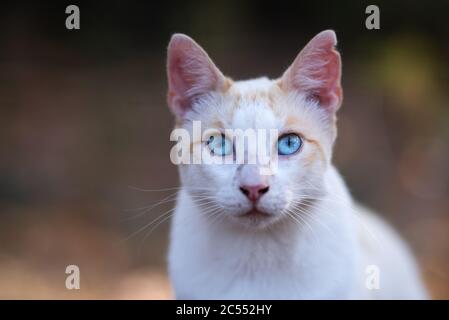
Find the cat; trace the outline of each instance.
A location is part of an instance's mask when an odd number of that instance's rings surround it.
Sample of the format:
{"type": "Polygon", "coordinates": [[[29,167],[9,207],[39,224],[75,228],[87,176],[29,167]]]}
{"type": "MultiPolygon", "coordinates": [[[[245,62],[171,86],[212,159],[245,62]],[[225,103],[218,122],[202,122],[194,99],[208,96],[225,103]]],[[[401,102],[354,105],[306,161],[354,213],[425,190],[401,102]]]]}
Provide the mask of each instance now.
{"type": "MultiPolygon", "coordinates": [[[[273,174],[261,174],[257,164],[179,164],[181,184],[171,228],[168,260],[169,272],[176,298],[183,299],[427,299],[427,292],[420,278],[419,271],[409,250],[394,230],[376,215],[353,201],[343,180],[331,161],[333,145],[337,135],[336,113],[342,102],[343,94],[341,84],[341,59],[336,47],[337,41],[335,31],[327,30],[315,36],[304,48],[280,78],[273,80],[264,77],[243,81],[236,81],[224,76],[201,47],[187,35],[174,34],[169,42],[167,62],[168,86],[168,105],[175,118],[176,128],[182,128],[191,133],[193,121],[200,121],[203,128],[212,128],[220,132],[226,129],[247,129],[274,128],[280,132],[277,142],[277,171],[273,174]]],[[[190,142],[218,157],[228,156],[233,142],[220,133],[208,139],[190,142]]]]}

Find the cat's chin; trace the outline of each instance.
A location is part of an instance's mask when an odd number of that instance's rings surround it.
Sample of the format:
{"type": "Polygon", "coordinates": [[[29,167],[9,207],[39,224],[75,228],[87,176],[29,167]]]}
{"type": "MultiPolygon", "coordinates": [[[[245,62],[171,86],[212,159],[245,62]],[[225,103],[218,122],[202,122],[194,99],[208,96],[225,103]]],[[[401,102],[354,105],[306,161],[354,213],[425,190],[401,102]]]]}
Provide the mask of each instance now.
{"type": "Polygon", "coordinates": [[[246,212],[236,215],[232,215],[232,220],[237,223],[246,227],[261,228],[267,227],[276,221],[276,215],[258,210],[254,208],[246,212]]]}

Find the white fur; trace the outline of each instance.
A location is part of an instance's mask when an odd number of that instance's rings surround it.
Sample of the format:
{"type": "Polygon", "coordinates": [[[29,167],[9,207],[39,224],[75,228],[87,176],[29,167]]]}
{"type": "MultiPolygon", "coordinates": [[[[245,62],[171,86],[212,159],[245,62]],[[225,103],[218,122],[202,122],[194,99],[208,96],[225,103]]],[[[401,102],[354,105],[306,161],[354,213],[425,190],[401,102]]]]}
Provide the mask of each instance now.
{"type": "Polygon", "coordinates": [[[224,221],[212,225],[198,210],[186,191],[180,193],[172,228],[169,260],[170,272],[176,298],[181,299],[345,299],[349,298],[364,299],[376,298],[383,299],[421,299],[427,296],[421,284],[414,262],[403,243],[391,229],[364,209],[352,209],[351,200],[337,171],[332,166],[326,174],[326,187],[333,192],[323,202],[323,210],[314,211],[315,218],[308,221],[311,230],[293,223],[281,223],[269,229],[249,229],[224,221]],[[366,277],[365,273],[367,265],[378,265],[380,270],[380,290],[370,290],[365,287],[366,277]],[[324,225],[319,224],[320,219],[324,225]]]}

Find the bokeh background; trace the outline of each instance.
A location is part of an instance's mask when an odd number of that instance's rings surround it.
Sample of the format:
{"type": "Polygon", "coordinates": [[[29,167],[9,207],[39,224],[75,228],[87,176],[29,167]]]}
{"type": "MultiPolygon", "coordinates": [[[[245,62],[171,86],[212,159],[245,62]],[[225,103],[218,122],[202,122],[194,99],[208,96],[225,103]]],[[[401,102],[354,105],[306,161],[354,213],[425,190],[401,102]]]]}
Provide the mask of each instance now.
{"type": "Polygon", "coordinates": [[[345,102],[339,114],[339,136],[335,151],[335,160],[357,200],[378,211],[396,227],[413,248],[433,298],[449,298],[449,44],[449,1],[375,1],[381,12],[381,30],[365,29],[365,7],[370,3],[362,1],[194,1],[109,1],[3,1],[0,12],[0,298],[96,298],[107,299],[136,298],[153,299],[172,298],[166,272],[166,255],[169,221],[157,220],[148,227],[143,228],[173,207],[172,197],[178,184],[177,169],[169,160],[171,117],[166,106],[165,51],[170,35],[175,32],[187,33],[201,44],[225,73],[237,79],[265,75],[278,77],[309,39],[319,31],[329,28],[336,30],[343,59],[345,102]],[[65,7],[76,3],[81,9],[81,30],[70,31],[65,28],[65,7]],[[79,265],[81,272],[81,290],[67,290],[65,268],[71,264],[79,265]]]}

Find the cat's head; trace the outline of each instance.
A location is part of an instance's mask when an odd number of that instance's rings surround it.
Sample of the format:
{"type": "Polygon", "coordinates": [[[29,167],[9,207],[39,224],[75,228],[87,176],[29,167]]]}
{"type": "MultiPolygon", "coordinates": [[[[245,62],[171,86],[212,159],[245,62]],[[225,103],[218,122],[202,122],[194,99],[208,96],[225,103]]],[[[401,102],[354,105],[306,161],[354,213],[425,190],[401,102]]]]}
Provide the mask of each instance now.
{"type": "MultiPolygon", "coordinates": [[[[276,129],[279,135],[267,146],[276,158],[276,170],[271,174],[262,174],[259,163],[193,164],[180,164],[181,181],[199,207],[206,208],[203,213],[208,214],[219,212],[231,220],[247,226],[263,227],[289,216],[323,195],[326,191],[323,182],[324,175],[331,162],[333,144],[336,137],[335,114],[342,102],[342,91],[340,83],[341,71],[340,54],[335,50],[336,34],[329,30],[320,33],[310,41],[280,78],[274,80],[263,78],[241,81],[234,81],[224,76],[201,47],[188,36],[180,34],[173,35],[168,47],[168,105],[176,118],[177,128],[183,128],[191,134],[190,146],[200,148],[215,157],[235,159],[235,141],[224,133],[226,129],[276,129]],[[194,138],[193,121],[200,121],[202,133],[209,132],[199,138],[194,138]]],[[[246,153],[251,149],[248,143],[243,146],[246,153]]]]}

